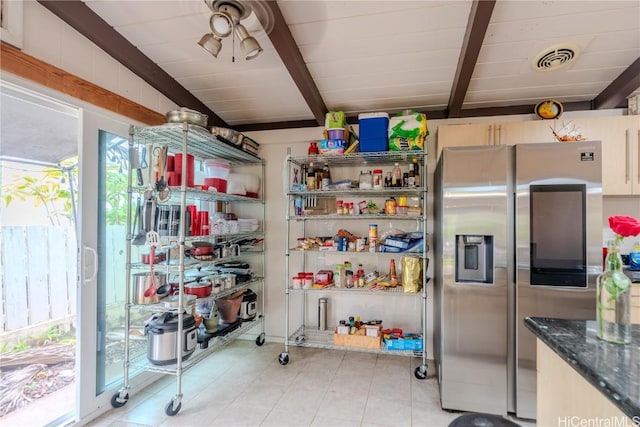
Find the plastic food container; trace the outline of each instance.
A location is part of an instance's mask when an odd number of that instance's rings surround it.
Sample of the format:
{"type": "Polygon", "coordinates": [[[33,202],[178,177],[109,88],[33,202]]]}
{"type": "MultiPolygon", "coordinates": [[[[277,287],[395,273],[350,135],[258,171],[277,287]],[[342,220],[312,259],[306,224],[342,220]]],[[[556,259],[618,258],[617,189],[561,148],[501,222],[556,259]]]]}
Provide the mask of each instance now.
{"type": "Polygon", "coordinates": [[[228,178],[230,171],[230,164],[224,161],[215,159],[209,159],[204,161],[204,166],[205,166],[208,177],[226,179],[228,178]]]}
{"type": "Polygon", "coordinates": [[[345,132],[344,128],[334,128],[332,129],[327,129],[327,133],[328,139],[335,140],[344,140],[345,138],[345,132]]]}

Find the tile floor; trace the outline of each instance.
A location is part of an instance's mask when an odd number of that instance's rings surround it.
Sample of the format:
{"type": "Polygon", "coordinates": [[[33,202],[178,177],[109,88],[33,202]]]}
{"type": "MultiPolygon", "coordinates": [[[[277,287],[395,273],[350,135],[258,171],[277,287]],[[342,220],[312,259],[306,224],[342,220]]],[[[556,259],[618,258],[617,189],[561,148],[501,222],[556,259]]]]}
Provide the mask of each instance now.
{"type": "MultiPolygon", "coordinates": [[[[174,417],[165,416],[164,409],[175,393],[176,377],[168,375],[137,394],[133,394],[125,407],[111,410],[88,425],[95,427],[144,426],[338,426],[422,426],[431,427],[446,426],[460,414],[447,412],[440,409],[438,389],[431,362],[427,380],[417,380],[412,371],[422,362],[419,358],[295,347],[290,347],[290,362],[285,366],[279,365],[278,356],[283,350],[282,343],[267,343],[260,348],[252,341],[238,340],[210,355],[183,375],[183,393],[182,410],[174,417]]],[[[536,426],[518,421],[523,426],[536,426]]]]}

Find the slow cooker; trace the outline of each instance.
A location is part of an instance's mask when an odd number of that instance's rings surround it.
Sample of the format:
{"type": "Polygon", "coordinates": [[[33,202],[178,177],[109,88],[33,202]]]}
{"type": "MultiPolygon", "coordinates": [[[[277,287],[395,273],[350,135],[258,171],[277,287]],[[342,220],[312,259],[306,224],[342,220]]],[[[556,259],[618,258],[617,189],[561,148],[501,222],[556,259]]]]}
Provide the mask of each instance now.
{"type": "Polygon", "coordinates": [[[248,289],[245,293],[243,297],[240,309],[240,316],[243,321],[249,321],[255,319],[257,312],[257,294],[250,289],[248,289]]]}
{"type": "MultiPolygon", "coordinates": [[[[147,357],[150,362],[155,365],[164,365],[176,363],[177,359],[178,323],[178,313],[172,312],[166,312],[151,317],[145,325],[145,333],[147,336],[147,357]]],[[[185,313],[183,316],[183,321],[182,360],[186,360],[195,350],[197,343],[197,332],[195,324],[195,320],[193,316],[185,313]]]]}

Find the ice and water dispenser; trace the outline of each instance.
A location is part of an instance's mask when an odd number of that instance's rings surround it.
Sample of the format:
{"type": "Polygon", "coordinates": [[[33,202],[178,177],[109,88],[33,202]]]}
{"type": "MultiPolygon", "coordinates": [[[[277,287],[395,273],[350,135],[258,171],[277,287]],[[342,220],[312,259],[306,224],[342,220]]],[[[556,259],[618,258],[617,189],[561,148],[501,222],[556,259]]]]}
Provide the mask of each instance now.
{"type": "Polygon", "coordinates": [[[455,282],[493,283],[493,236],[489,235],[456,235],[456,257],[455,282]]]}

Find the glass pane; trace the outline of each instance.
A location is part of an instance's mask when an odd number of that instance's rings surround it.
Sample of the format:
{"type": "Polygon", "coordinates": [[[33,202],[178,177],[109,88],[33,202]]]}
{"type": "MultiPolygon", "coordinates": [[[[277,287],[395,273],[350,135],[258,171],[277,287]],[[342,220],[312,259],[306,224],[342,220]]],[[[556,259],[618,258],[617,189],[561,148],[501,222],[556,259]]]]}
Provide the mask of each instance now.
{"type": "MultiPolygon", "coordinates": [[[[122,381],[124,370],[125,299],[126,255],[125,251],[127,228],[127,209],[129,209],[127,191],[129,168],[128,139],[101,130],[99,134],[100,154],[99,159],[98,236],[99,269],[98,274],[98,337],[97,366],[97,393],[103,392],[111,384],[122,381]]],[[[146,341],[142,333],[143,313],[133,312],[131,334],[131,359],[146,352],[146,341]]]]}
{"type": "Polygon", "coordinates": [[[585,185],[533,185],[531,189],[531,285],[586,286],[585,201],[585,185]]]}
{"type": "MultiPolygon", "coordinates": [[[[44,425],[72,413],[75,403],[76,344],[77,246],[75,227],[75,194],[72,189],[77,187],[77,158],[73,157],[55,165],[31,159],[0,160],[1,227],[0,236],[0,295],[5,296],[0,301],[0,352],[2,356],[0,375],[0,425],[44,425]]],[[[8,144],[18,143],[9,139],[8,144]]]]}

